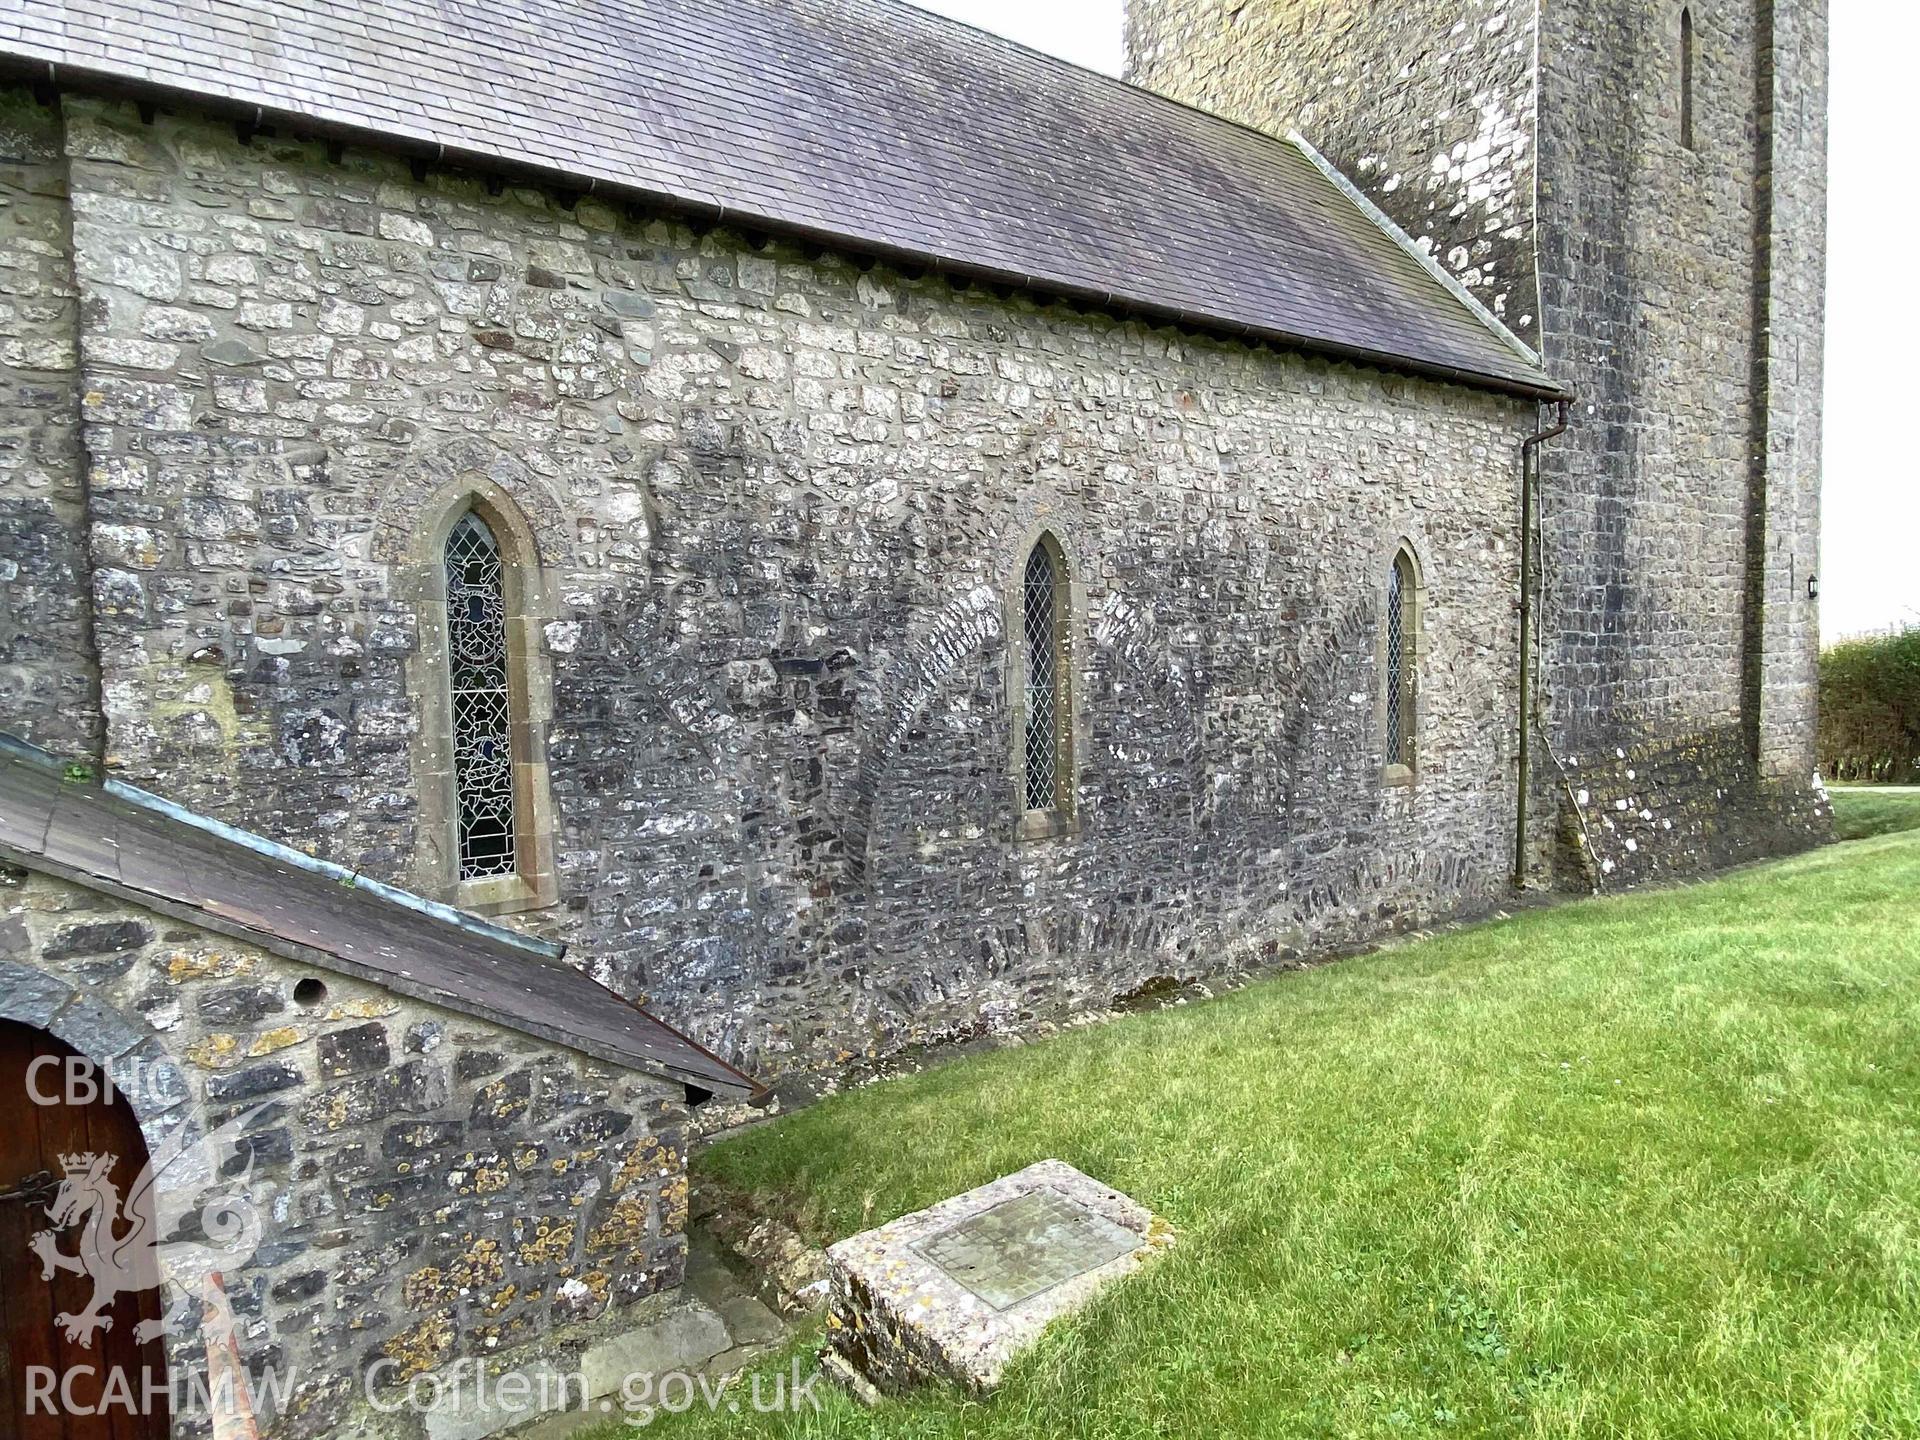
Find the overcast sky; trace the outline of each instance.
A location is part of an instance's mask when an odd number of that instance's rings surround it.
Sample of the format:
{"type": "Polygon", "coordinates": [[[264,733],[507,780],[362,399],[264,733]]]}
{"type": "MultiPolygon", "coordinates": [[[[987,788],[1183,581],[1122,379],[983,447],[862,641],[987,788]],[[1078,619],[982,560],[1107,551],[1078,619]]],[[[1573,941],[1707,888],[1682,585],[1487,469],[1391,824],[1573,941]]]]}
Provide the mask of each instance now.
{"type": "MultiPolygon", "coordinates": [[[[1920,334],[1920,300],[1905,273],[1903,202],[1886,198],[1881,189],[1905,159],[1896,141],[1903,135],[1912,56],[1920,51],[1920,7],[1877,0],[1831,0],[1832,77],[1825,471],[1823,513],[1822,624],[1828,639],[1908,621],[1920,623],[1920,496],[1907,426],[1920,420],[1920,404],[1904,393],[1905,372],[1913,366],[1896,348],[1920,334]]],[[[919,0],[926,6],[1082,64],[1116,74],[1122,70],[1122,0],[919,0]]]]}

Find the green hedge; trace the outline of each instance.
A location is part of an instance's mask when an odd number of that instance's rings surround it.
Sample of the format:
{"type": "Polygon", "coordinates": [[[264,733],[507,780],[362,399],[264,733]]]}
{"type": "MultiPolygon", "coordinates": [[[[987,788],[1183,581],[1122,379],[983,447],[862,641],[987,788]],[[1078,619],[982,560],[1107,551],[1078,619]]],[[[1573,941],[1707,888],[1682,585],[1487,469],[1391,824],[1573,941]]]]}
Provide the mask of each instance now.
{"type": "Polygon", "coordinates": [[[1820,663],[1820,720],[1819,751],[1822,773],[1835,780],[1903,784],[1920,783],[1920,626],[1885,636],[1842,643],[1824,651],[1820,663]]]}

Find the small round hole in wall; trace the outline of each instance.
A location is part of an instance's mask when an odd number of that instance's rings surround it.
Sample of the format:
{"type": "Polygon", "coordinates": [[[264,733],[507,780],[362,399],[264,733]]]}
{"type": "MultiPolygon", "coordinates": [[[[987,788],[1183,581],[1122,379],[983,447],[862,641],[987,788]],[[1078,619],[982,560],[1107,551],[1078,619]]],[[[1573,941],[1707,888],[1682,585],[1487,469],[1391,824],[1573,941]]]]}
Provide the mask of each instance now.
{"type": "Polygon", "coordinates": [[[320,979],[313,977],[306,977],[297,982],[293,990],[293,998],[296,1004],[304,1008],[311,1009],[318,1007],[326,1000],[328,992],[326,984],[320,979]]]}

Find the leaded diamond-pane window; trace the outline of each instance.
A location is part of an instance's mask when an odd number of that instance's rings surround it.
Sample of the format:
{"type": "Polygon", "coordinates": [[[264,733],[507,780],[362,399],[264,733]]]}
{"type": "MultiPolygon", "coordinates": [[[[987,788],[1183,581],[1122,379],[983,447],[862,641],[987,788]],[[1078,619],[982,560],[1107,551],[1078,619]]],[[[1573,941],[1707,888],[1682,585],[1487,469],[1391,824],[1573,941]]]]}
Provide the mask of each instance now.
{"type": "Polygon", "coordinates": [[[1045,541],[1035,545],[1027,561],[1024,583],[1024,609],[1026,650],[1026,726],[1025,743],[1026,803],[1028,810],[1052,810],[1058,807],[1060,782],[1060,637],[1059,576],[1056,558],[1045,541]]]}
{"type": "Polygon", "coordinates": [[[1414,767],[1415,659],[1417,651],[1414,636],[1413,598],[1415,585],[1410,557],[1403,551],[1396,556],[1390,576],[1386,610],[1386,758],[1389,764],[1414,767]]]}
{"type": "Polygon", "coordinates": [[[469,510],[452,528],[445,546],[446,583],[455,785],[458,811],[459,873],[461,880],[511,875],[516,869],[510,691],[503,564],[498,541],[483,519],[469,510]]]}

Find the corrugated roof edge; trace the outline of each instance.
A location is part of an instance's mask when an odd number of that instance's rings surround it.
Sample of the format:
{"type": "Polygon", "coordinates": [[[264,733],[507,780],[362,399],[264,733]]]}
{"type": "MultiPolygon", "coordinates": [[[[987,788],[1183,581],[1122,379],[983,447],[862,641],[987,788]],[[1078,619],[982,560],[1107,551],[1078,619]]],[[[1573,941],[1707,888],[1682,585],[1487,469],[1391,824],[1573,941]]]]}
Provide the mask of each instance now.
{"type": "Polygon", "coordinates": [[[1380,229],[1411,257],[1494,335],[1526,362],[1537,367],[1543,366],[1543,357],[1511,330],[1455,277],[1325,157],[1298,130],[1290,130],[1286,138],[1337,188],[1380,229]]]}
{"type": "MultiPolygon", "coordinates": [[[[634,200],[677,215],[696,217],[874,259],[910,271],[922,270],[1030,291],[1038,297],[1104,310],[1118,318],[1170,325],[1242,343],[1266,343],[1297,352],[1470,388],[1541,400],[1572,399],[1572,394],[1543,373],[1538,381],[1489,374],[1307,336],[1110,291],[1100,291],[1039,275],[1002,270],[958,257],[894,246],[856,233],[811,226],[693,196],[655,191],[619,180],[455,146],[402,131],[375,129],[331,118],[314,109],[290,110],[241,98],[14,52],[0,55],[0,77],[11,74],[38,85],[75,87],[108,96],[203,109],[253,126],[284,125],[317,139],[336,139],[433,159],[439,163],[546,184],[553,188],[634,200]]],[[[1522,344],[1519,357],[1537,370],[1540,360],[1522,344]]]]}

